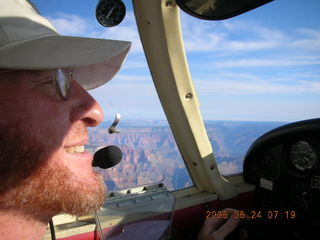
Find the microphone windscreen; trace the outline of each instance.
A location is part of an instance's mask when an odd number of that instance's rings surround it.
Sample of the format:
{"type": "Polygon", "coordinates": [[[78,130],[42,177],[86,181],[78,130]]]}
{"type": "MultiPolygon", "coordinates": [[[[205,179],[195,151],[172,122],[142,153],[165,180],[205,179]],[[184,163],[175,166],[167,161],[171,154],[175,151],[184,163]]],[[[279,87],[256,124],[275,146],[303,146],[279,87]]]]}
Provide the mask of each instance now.
{"type": "Polygon", "coordinates": [[[112,167],[116,165],[121,161],[122,155],[122,151],[116,146],[112,145],[103,148],[97,151],[94,155],[92,165],[94,167],[99,167],[105,169],[112,167]]]}

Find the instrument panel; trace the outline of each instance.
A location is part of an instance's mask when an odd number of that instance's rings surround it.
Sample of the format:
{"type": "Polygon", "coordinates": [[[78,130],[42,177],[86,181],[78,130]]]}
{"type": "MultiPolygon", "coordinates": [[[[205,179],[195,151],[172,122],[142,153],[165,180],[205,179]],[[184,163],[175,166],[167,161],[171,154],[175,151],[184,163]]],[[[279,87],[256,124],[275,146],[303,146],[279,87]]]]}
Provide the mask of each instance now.
{"type": "Polygon", "coordinates": [[[320,176],[319,151],[320,142],[319,141],[320,138],[311,137],[307,138],[303,137],[283,142],[270,147],[263,152],[259,157],[258,164],[257,162],[260,173],[260,177],[270,180],[275,180],[279,178],[281,173],[289,172],[292,176],[297,177],[305,177],[314,174],[320,176]]]}
{"type": "MultiPolygon", "coordinates": [[[[308,239],[305,235],[320,234],[320,119],[313,119],[289,124],[273,130],[265,134],[255,141],[248,151],[244,159],[243,174],[245,181],[255,185],[255,208],[259,210],[268,212],[273,211],[277,211],[281,212],[292,211],[296,214],[294,221],[282,221],[279,228],[275,231],[266,230],[271,223],[259,228],[264,234],[270,236],[270,239],[281,239],[280,236],[286,236],[292,239],[308,239]],[[271,235],[277,233],[277,235],[271,235]]],[[[256,240],[261,238],[255,236],[256,240]]]]}

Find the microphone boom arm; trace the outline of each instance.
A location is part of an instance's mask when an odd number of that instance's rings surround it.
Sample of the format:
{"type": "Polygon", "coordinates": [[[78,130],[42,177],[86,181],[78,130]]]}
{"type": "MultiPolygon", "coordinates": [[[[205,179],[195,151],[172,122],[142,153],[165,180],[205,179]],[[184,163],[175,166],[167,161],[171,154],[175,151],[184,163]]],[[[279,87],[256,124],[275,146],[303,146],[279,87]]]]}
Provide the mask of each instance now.
{"type": "Polygon", "coordinates": [[[120,131],[116,129],[116,127],[118,124],[120,120],[121,116],[118,112],[115,117],[115,119],[111,126],[109,127],[108,132],[111,134],[116,133],[120,133],[120,131]]]}

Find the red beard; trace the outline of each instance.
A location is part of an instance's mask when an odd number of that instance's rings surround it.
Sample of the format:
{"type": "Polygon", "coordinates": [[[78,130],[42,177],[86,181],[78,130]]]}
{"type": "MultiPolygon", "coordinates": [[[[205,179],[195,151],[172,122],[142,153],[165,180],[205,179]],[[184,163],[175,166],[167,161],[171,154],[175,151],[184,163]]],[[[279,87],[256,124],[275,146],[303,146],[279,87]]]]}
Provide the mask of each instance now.
{"type": "Polygon", "coordinates": [[[50,154],[46,153],[46,148],[29,137],[24,135],[16,127],[9,130],[1,131],[0,138],[0,209],[4,210],[13,209],[16,211],[21,211],[30,216],[38,215],[44,213],[54,215],[61,212],[76,215],[86,214],[95,211],[103,204],[105,196],[105,187],[101,176],[97,173],[94,174],[92,183],[88,185],[87,180],[77,176],[65,166],[63,165],[63,161],[50,158],[50,154]]]}

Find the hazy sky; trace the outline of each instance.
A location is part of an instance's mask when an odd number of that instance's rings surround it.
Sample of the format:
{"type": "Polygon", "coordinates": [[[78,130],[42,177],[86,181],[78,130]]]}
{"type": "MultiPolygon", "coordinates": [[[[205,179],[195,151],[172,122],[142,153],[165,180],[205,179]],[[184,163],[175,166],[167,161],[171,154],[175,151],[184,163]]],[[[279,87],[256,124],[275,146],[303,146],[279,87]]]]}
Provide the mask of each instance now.
{"type": "MultiPolygon", "coordinates": [[[[253,11],[225,21],[207,21],[196,19],[181,12],[181,18],[184,40],[191,72],[199,98],[204,119],[237,120],[277,120],[292,121],[320,117],[320,0],[303,1],[299,0],[276,0],[253,11]]],[[[122,69],[114,79],[106,85],[91,92],[98,100],[103,107],[107,120],[114,118],[114,114],[118,112],[126,119],[138,118],[149,119],[163,119],[164,115],[154,88],[142,48],[136,26],[131,1],[124,0],[127,7],[127,14],[124,21],[119,26],[112,28],[105,28],[99,25],[95,18],[95,8],[98,1],[88,0],[33,0],[41,13],[50,19],[61,34],[102,38],[106,38],[133,41],[132,49],[122,69]]]]}

